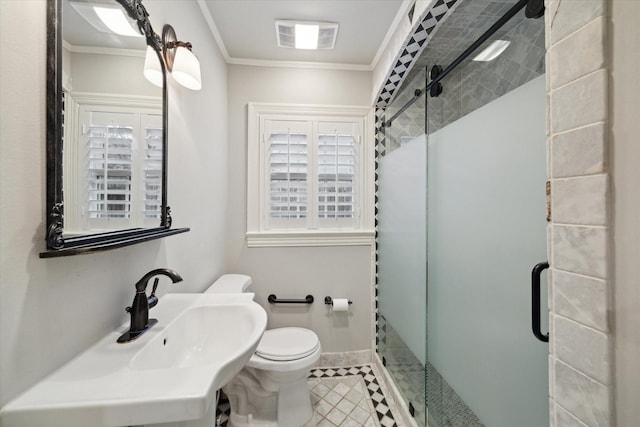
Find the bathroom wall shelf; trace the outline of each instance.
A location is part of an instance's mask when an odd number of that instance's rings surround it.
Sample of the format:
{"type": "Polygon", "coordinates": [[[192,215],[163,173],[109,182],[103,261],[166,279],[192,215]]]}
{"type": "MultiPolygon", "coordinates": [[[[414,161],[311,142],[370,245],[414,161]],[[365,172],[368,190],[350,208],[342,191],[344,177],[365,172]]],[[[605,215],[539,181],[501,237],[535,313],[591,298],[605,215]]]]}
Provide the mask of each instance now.
{"type": "Polygon", "coordinates": [[[67,256],[85,254],[114,249],[161,238],[190,231],[190,228],[174,228],[156,227],[158,228],[142,229],[138,228],[129,230],[98,234],[96,235],[71,237],[64,239],[65,246],[60,249],[55,249],[44,251],[39,254],[40,258],[50,258],[67,256]]]}

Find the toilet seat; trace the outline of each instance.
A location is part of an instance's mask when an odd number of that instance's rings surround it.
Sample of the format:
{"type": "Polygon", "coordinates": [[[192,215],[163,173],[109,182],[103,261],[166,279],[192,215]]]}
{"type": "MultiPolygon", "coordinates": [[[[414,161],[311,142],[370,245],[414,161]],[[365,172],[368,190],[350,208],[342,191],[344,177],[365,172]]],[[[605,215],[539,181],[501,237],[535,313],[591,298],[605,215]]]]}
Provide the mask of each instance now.
{"type": "Polygon", "coordinates": [[[255,353],[259,356],[264,359],[275,361],[291,361],[304,358],[316,352],[320,344],[317,335],[312,331],[307,329],[294,327],[285,327],[265,331],[262,338],[259,343],[255,353]]]}

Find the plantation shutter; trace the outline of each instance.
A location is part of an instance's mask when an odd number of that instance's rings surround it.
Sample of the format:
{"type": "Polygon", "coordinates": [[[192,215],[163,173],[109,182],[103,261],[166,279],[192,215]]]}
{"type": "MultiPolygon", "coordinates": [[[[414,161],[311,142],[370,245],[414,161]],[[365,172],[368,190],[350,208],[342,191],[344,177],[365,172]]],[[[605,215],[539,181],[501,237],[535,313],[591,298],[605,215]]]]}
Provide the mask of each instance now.
{"type": "Polygon", "coordinates": [[[311,123],[306,121],[264,120],[264,133],[266,170],[268,175],[266,180],[265,221],[267,228],[304,228],[308,226],[309,220],[309,194],[311,190],[309,180],[309,143],[311,135],[311,123]]]}
{"type": "Polygon", "coordinates": [[[162,194],[162,165],[163,159],[162,114],[141,112],[132,109],[128,112],[117,111],[117,107],[103,107],[81,106],[79,113],[80,117],[78,143],[78,182],[82,184],[77,190],[77,198],[82,205],[78,230],[104,230],[140,227],[154,227],[160,225],[162,194]]]}
{"type": "Polygon", "coordinates": [[[142,204],[141,209],[145,220],[157,219],[156,225],[160,225],[162,197],[162,166],[163,160],[162,115],[158,114],[141,114],[141,126],[144,137],[144,145],[142,187],[142,204]]]}
{"type": "Polygon", "coordinates": [[[318,149],[317,162],[317,216],[319,226],[325,228],[352,228],[357,226],[358,214],[358,189],[360,129],[356,122],[326,122],[320,121],[317,125],[317,145],[318,149]]]}
{"type": "Polygon", "coordinates": [[[130,113],[120,113],[93,111],[85,111],[82,129],[86,143],[85,157],[87,177],[86,199],[86,217],[89,223],[104,222],[122,222],[131,218],[132,212],[131,206],[133,191],[133,166],[136,141],[134,131],[135,115],[130,113]]]}

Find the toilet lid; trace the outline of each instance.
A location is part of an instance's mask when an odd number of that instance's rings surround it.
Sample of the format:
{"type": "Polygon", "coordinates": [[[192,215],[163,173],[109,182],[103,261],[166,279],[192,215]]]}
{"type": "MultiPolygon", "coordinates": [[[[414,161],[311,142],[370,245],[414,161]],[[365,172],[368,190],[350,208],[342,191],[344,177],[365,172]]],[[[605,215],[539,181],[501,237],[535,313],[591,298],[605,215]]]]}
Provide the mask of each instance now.
{"type": "Polygon", "coordinates": [[[257,355],[266,359],[280,361],[296,360],[307,356],[313,353],[319,347],[319,341],[317,335],[312,331],[304,328],[288,327],[284,327],[265,331],[256,351],[257,355]]]}

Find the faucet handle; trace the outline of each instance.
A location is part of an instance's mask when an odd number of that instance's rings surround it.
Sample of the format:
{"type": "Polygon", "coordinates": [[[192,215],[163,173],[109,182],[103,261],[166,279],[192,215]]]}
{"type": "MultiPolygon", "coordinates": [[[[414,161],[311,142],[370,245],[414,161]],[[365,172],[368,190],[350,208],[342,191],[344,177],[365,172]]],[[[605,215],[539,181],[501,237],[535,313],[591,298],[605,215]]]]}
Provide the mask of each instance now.
{"type": "Polygon", "coordinates": [[[159,283],[159,278],[156,277],[153,284],[152,291],[150,297],[154,297],[159,283]]]}
{"type": "Polygon", "coordinates": [[[155,294],[155,292],[158,286],[159,280],[159,278],[155,278],[151,294],[148,298],[148,302],[149,308],[151,308],[155,306],[158,302],[158,298],[155,294]]]}

